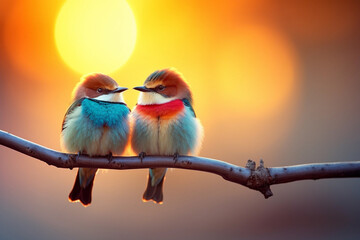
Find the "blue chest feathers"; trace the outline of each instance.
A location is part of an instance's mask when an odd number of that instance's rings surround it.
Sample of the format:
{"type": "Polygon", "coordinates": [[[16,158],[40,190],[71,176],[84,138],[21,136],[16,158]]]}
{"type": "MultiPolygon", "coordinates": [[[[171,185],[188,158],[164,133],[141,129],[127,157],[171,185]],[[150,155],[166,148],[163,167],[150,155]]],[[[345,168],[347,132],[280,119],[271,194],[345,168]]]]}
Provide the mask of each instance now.
{"type": "Polygon", "coordinates": [[[82,112],[83,116],[87,117],[95,126],[99,127],[103,126],[116,127],[124,122],[122,121],[125,120],[130,112],[129,108],[125,104],[94,100],[92,99],[84,99],[82,103],[82,112]]]}

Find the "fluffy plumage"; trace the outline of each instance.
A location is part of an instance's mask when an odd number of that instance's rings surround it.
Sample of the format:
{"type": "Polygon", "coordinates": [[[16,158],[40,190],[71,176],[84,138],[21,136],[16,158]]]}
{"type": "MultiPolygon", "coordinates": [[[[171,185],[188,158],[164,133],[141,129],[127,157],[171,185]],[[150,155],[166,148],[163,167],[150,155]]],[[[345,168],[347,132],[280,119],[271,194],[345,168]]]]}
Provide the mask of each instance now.
{"type": "MultiPolygon", "coordinates": [[[[84,77],[74,90],[74,102],[69,108],[64,118],[61,136],[61,144],[63,149],[69,152],[86,154],[92,156],[102,156],[110,154],[122,154],[125,148],[128,143],[130,131],[129,122],[129,116],[130,110],[123,101],[121,93],[124,89],[119,87],[115,81],[106,75],[100,74],[91,74],[84,77]]],[[[91,198],[93,183],[97,169],[91,168],[79,168],[73,188],[69,195],[69,200],[74,201],[80,200],[85,206],[91,203],[91,198]]]]}
{"type": "Polygon", "coordinates": [[[129,130],[128,117],[130,111],[126,105],[121,103],[114,103],[101,101],[97,101],[87,98],[83,98],[80,105],[75,107],[65,118],[62,134],[62,147],[68,151],[75,153],[81,151],[91,156],[98,155],[106,155],[110,153],[119,154],[123,152],[128,140],[130,129],[129,130]]]}
{"type": "MultiPolygon", "coordinates": [[[[195,113],[192,107],[192,96],[188,86],[181,74],[173,69],[164,69],[153,73],[145,80],[144,87],[138,87],[142,92],[139,97],[138,104],[132,113],[134,123],[131,143],[133,150],[137,153],[143,152],[149,155],[172,155],[177,154],[182,155],[193,154],[197,153],[202,142],[203,130],[201,123],[196,117],[195,113]]],[[[149,175],[148,184],[143,196],[143,201],[153,200],[154,202],[161,203],[163,199],[162,187],[166,171],[165,168],[149,169],[149,175]]]]}
{"type": "MultiPolygon", "coordinates": [[[[198,151],[201,143],[202,135],[202,127],[200,121],[194,117],[193,111],[180,100],[181,106],[181,110],[176,112],[176,114],[163,111],[150,111],[157,108],[152,105],[137,105],[132,114],[134,121],[134,125],[132,141],[132,147],[135,152],[139,153],[144,152],[150,155],[172,155],[176,153],[181,155],[192,154],[196,154],[198,151]]],[[[165,105],[170,103],[162,104],[160,105],[165,105]]]]}

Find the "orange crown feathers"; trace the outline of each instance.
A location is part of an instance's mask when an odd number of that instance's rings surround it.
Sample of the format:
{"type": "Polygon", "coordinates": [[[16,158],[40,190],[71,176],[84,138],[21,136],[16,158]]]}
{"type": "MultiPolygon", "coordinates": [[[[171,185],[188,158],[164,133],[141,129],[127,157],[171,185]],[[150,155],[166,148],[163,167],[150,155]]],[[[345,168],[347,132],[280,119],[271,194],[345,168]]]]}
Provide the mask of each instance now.
{"type": "Polygon", "coordinates": [[[178,95],[180,99],[181,98],[187,98],[192,105],[192,95],[188,84],[185,79],[183,75],[174,68],[167,68],[165,69],[159,70],[154,72],[148,76],[144,83],[147,87],[150,87],[154,85],[162,84],[168,87],[175,86],[176,88],[172,91],[177,91],[170,94],[173,95],[178,95]]]}

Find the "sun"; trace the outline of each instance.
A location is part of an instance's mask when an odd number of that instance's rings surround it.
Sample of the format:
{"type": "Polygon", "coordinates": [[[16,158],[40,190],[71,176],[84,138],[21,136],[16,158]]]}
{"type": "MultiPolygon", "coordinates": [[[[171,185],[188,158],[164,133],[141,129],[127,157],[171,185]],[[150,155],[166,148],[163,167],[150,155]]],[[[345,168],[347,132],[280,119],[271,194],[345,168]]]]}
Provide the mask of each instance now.
{"type": "Polygon", "coordinates": [[[100,72],[108,74],[117,70],[128,61],[134,49],[136,40],[136,25],[135,18],[131,9],[125,0],[68,0],[63,5],[57,17],[55,25],[55,40],[58,51],[60,55],[67,65],[74,70],[82,74],[90,72],[100,72]]]}

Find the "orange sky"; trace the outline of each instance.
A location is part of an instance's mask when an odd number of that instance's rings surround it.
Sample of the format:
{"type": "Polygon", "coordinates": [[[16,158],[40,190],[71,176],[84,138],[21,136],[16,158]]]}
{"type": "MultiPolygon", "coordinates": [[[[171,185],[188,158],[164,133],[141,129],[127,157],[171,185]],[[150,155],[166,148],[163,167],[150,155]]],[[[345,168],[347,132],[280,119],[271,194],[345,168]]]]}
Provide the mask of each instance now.
{"type": "MultiPolygon", "coordinates": [[[[360,126],[359,68],[360,54],[358,44],[360,37],[359,3],[355,1],[285,1],[278,0],[202,1],[128,0],[137,24],[137,37],[134,51],[125,65],[110,74],[121,85],[131,88],[142,84],[146,77],[155,70],[167,67],[176,67],[185,76],[191,86],[195,101],[195,109],[204,126],[205,136],[201,155],[244,166],[248,158],[256,160],[263,158],[267,166],[275,166],[317,162],[359,160],[360,126]]],[[[140,237],[174,239],[194,238],[201,239],[237,239],[239,235],[247,239],[287,239],[295,234],[301,238],[312,236],[323,239],[348,233],[351,237],[360,236],[360,232],[357,228],[360,194],[353,190],[359,186],[358,180],[327,180],[287,184],[273,187],[274,197],[266,200],[259,194],[210,174],[180,170],[169,171],[164,189],[165,201],[162,206],[142,203],[141,196],[146,180],[146,170],[110,171],[98,174],[94,188],[93,205],[85,209],[78,204],[71,204],[66,200],[75,176],[74,171],[55,168],[0,146],[0,208],[4,213],[0,219],[0,237],[47,239],[117,237],[136,239],[140,237]],[[252,235],[257,228],[265,225],[259,237],[252,235]],[[329,226],[338,226],[329,231],[329,226]]],[[[0,1],[0,79],[2,86],[0,97],[0,129],[60,151],[59,136],[63,117],[70,103],[71,92],[81,75],[70,68],[61,58],[55,45],[54,30],[56,18],[64,1],[16,0],[0,1]]],[[[130,108],[136,104],[137,91],[125,91],[125,98],[130,108]]]]}

